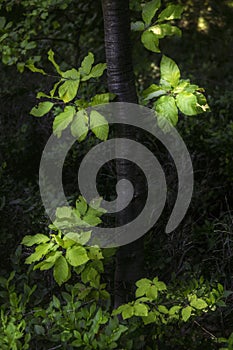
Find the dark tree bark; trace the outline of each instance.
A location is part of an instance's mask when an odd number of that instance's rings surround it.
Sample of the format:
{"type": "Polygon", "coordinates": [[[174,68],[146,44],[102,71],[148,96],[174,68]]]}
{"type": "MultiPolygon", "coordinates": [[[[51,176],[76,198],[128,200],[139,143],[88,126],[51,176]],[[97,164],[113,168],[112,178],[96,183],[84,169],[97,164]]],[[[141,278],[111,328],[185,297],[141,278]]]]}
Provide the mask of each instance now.
{"type": "MultiPolygon", "coordinates": [[[[115,94],[118,102],[124,102],[137,103],[137,98],[131,52],[130,29],[130,21],[129,0],[102,0],[103,15],[104,21],[105,43],[106,56],[108,80],[108,85],[109,91],[115,94]]],[[[129,296],[136,281],[142,277],[143,269],[143,245],[142,238],[130,244],[120,247],[116,255],[115,283],[114,308],[129,300],[129,296]]],[[[117,179],[132,177],[132,169],[127,161],[123,159],[117,161],[117,179]]],[[[139,195],[131,207],[131,211],[123,211],[118,218],[118,225],[123,224],[129,220],[132,213],[137,205],[137,200],[141,200],[139,195]]],[[[127,138],[135,138],[132,134],[132,129],[122,126],[118,132],[116,129],[116,136],[121,133],[127,138]]]]}

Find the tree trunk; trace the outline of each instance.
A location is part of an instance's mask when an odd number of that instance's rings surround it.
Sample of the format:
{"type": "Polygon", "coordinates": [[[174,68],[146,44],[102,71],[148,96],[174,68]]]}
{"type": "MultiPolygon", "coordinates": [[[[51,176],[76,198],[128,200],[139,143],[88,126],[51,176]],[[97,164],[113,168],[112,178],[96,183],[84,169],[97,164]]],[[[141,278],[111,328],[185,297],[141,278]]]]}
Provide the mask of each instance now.
{"type": "MultiPolygon", "coordinates": [[[[133,69],[131,53],[130,28],[130,21],[129,0],[102,0],[103,15],[104,21],[105,43],[106,56],[108,80],[108,87],[109,91],[115,94],[118,102],[124,102],[137,103],[137,97],[133,69]]],[[[143,269],[143,246],[142,238],[130,244],[120,247],[116,255],[116,259],[115,278],[114,282],[115,288],[114,308],[129,300],[129,296],[136,281],[142,277],[143,269]]],[[[132,169],[127,161],[121,159],[117,161],[117,177],[118,179],[135,177],[136,173],[132,174],[132,169]]],[[[119,214],[117,222],[119,226],[127,222],[133,213],[137,204],[136,201],[131,206],[131,214],[129,209],[119,214]]],[[[116,137],[119,137],[123,134],[125,138],[133,138],[132,129],[122,125],[119,130],[116,130],[116,137]]]]}

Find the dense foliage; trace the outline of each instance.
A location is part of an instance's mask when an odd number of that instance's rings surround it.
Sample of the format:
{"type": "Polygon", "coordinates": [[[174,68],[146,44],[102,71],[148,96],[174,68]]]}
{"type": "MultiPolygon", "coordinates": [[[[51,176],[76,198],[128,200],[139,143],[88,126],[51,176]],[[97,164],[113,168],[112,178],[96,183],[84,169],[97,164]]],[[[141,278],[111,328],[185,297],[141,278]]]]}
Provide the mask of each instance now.
{"type": "MultiPolygon", "coordinates": [[[[132,47],[135,77],[139,103],[155,110],[158,116],[159,125],[165,132],[169,132],[169,122],[177,126],[192,156],[195,176],[195,188],[191,206],[184,220],[174,232],[165,235],[166,216],[170,214],[176,195],[176,175],[171,171],[173,164],[161,148],[158,156],[165,169],[170,190],[167,205],[159,222],[145,237],[145,277],[136,282],[133,294],[125,304],[113,310],[115,249],[101,249],[97,246],[85,245],[92,235],[88,227],[101,224],[104,211],[101,207],[101,200],[95,199],[91,206],[79,194],[75,178],[77,165],[91,146],[112,136],[112,130],[102,114],[93,111],[88,115],[86,108],[116,100],[116,96],[108,91],[104,47],[103,17],[100,3],[68,0],[32,1],[0,0],[0,42],[2,83],[0,89],[1,106],[0,177],[1,245],[0,296],[1,302],[0,349],[76,349],[191,349],[222,349],[229,350],[233,348],[232,263],[232,189],[233,169],[232,165],[233,127],[231,112],[233,103],[232,86],[232,2],[179,0],[176,5],[164,0],[130,1],[132,47]],[[70,151],[64,166],[65,191],[71,206],[56,209],[56,221],[52,224],[44,212],[39,193],[38,172],[41,153],[52,131],[58,138],[67,127],[79,142],[70,151]],[[78,233],[71,230],[78,225],[80,229],[78,233]]],[[[101,194],[112,192],[105,186],[104,170],[98,180],[101,194]]]]}

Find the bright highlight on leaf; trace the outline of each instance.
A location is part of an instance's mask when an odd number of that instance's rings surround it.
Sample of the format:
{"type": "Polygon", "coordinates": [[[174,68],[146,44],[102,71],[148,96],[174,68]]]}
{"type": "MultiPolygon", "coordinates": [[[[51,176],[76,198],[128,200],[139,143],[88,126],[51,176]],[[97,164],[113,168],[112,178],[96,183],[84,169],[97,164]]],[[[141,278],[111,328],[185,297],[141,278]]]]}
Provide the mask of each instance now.
{"type": "Polygon", "coordinates": [[[158,17],[158,22],[167,21],[176,19],[180,19],[181,17],[182,11],[183,13],[184,7],[181,5],[168,5],[168,7],[164,10],[162,11],[158,17]]]}

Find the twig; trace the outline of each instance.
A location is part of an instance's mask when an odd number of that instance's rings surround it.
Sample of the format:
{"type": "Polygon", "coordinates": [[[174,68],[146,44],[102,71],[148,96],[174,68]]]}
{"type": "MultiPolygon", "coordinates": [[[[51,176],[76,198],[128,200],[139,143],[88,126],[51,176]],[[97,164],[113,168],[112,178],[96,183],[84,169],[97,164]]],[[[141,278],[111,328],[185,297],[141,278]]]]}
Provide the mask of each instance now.
{"type": "Polygon", "coordinates": [[[211,338],[217,339],[218,338],[209,331],[202,326],[196,321],[193,322],[198,325],[205,333],[211,336],[211,338]]]}
{"type": "Polygon", "coordinates": [[[49,350],[54,350],[62,347],[62,345],[59,345],[52,348],[47,349],[49,350]]]}

